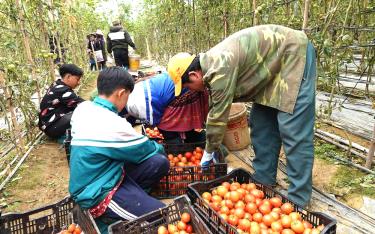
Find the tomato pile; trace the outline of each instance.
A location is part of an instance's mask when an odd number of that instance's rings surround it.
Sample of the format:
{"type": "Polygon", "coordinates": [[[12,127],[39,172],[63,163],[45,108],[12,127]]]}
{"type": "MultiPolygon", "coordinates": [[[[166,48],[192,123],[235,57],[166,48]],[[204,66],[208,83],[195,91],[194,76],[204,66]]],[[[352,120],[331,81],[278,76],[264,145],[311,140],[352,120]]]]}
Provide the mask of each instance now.
{"type": "Polygon", "coordinates": [[[175,156],[172,154],[168,154],[168,159],[170,162],[170,166],[172,167],[177,166],[181,167],[188,166],[199,166],[203,153],[203,152],[202,148],[198,147],[197,146],[193,152],[187,152],[183,154],[179,154],[176,156],[175,156]]]}
{"type": "Polygon", "coordinates": [[[157,138],[164,139],[163,135],[160,133],[157,127],[155,127],[152,129],[147,127],[145,130],[147,132],[145,132],[148,137],[151,138],[157,138]]]}
{"type": "Polygon", "coordinates": [[[69,229],[63,230],[60,232],[58,233],[61,234],[79,234],[83,233],[81,228],[80,228],[78,224],[73,224],[75,223],[71,224],[70,224],[68,228],[69,229]]]}
{"type": "Polygon", "coordinates": [[[163,226],[159,226],[158,229],[158,234],[180,234],[193,233],[193,228],[191,224],[190,223],[191,219],[190,214],[185,212],[181,215],[181,219],[176,225],[172,224],[169,224],[167,227],[163,226]]]}
{"type": "Polygon", "coordinates": [[[222,218],[231,225],[235,227],[239,234],[315,234],[320,233],[324,227],[323,224],[313,229],[313,225],[307,221],[303,220],[300,213],[294,211],[292,204],[288,203],[283,203],[279,197],[274,197],[266,199],[263,191],[257,189],[255,183],[241,184],[237,182],[224,182],[219,186],[210,192],[203,192],[202,197],[209,205],[212,209],[219,213],[222,218]]]}

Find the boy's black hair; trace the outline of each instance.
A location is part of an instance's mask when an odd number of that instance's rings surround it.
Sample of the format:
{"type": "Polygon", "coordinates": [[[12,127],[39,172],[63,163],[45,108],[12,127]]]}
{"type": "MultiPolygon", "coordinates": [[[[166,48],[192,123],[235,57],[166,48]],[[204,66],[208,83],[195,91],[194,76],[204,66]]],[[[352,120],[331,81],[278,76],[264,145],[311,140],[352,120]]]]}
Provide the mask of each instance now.
{"type": "Polygon", "coordinates": [[[197,55],[193,60],[189,67],[187,69],[182,76],[182,81],[183,85],[185,83],[189,83],[189,75],[188,77],[189,72],[194,71],[196,71],[201,70],[200,61],[199,55],[197,55]]]}
{"type": "Polygon", "coordinates": [[[118,66],[114,67],[110,67],[105,69],[100,72],[97,80],[97,84],[98,94],[101,95],[109,96],[116,90],[120,88],[123,88],[131,92],[133,91],[134,87],[134,81],[131,75],[122,67],[116,67],[118,66]]]}
{"type": "Polygon", "coordinates": [[[74,64],[64,64],[59,67],[59,73],[62,79],[67,74],[69,74],[81,77],[84,73],[83,70],[74,64]]]}

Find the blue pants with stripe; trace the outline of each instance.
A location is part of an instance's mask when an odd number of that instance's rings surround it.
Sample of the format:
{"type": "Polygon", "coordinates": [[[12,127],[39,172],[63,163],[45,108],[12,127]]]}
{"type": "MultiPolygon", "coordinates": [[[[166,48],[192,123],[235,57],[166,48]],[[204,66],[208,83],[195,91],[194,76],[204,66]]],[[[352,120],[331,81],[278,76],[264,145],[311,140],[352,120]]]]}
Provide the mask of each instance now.
{"type": "Polygon", "coordinates": [[[256,155],[253,161],[253,166],[255,170],[254,178],[261,182],[270,185],[276,184],[276,178],[278,163],[278,159],[282,143],[287,161],[287,171],[289,183],[288,194],[289,199],[302,206],[307,205],[311,197],[312,189],[312,170],[314,159],[314,147],[313,143],[315,114],[315,90],[316,66],[315,51],[313,45],[309,42],[307,49],[305,70],[298,95],[293,114],[286,113],[273,108],[268,107],[258,104],[254,104],[250,116],[251,137],[254,150],[256,155]]]}
{"type": "MultiPolygon", "coordinates": [[[[112,198],[112,199],[103,216],[110,219],[117,220],[132,220],[142,215],[165,206],[163,203],[147,194],[146,191],[159,182],[162,177],[168,174],[169,168],[169,160],[163,155],[157,154],[139,164],[125,163],[125,171],[126,175],[122,183],[112,198]]],[[[100,221],[101,217],[97,222],[99,226],[104,226],[100,221]]],[[[103,230],[101,227],[102,233],[107,233],[103,230]]]]}

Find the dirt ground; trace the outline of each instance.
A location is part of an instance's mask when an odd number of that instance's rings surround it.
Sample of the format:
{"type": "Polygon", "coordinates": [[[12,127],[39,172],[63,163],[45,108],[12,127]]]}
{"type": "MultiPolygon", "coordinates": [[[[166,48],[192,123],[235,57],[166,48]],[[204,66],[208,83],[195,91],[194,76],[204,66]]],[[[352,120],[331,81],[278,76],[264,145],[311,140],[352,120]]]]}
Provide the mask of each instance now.
{"type": "Polygon", "coordinates": [[[3,211],[4,212],[16,212],[25,211],[59,201],[68,195],[69,169],[64,149],[61,149],[58,143],[50,141],[46,141],[36,147],[36,148],[23,164],[17,174],[14,176],[13,181],[6,186],[2,193],[2,206],[7,205],[3,211]]]}

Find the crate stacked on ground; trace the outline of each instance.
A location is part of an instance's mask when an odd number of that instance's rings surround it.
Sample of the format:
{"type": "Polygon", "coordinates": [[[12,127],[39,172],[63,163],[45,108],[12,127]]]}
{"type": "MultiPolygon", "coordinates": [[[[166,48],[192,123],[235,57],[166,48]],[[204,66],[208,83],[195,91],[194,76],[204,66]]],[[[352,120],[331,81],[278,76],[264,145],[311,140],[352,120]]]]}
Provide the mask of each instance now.
{"type": "Polygon", "coordinates": [[[211,181],[203,182],[197,182],[189,185],[188,191],[188,195],[191,200],[196,211],[207,223],[212,232],[216,234],[234,234],[246,232],[255,233],[270,229],[279,233],[304,233],[305,229],[317,229],[312,232],[305,233],[323,233],[332,234],[336,233],[336,220],[322,213],[314,212],[310,212],[295,204],[284,196],[270,187],[261,184],[253,179],[252,175],[248,172],[242,169],[236,169],[229,174],[211,181]]]}
{"type": "Polygon", "coordinates": [[[86,211],[81,210],[73,201],[70,197],[68,197],[54,204],[49,205],[26,212],[22,213],[9,213],[0,216],[0,234],[19,234],[23,233],[32,234],[45,234],[58,233],[63,230],[68,228],[71,224],[76,223],[83,232],[93,234],[100,233],[91,215],[86,211]]]}
{"type": "Polygon", "coordinates": [[[205,143],[201,142],[199,143],[168,144],[164,145],[166,154],[170,161],[171,165],[170,170],[167,176],[163,177],[157,187],[153,189],[152,195],[161,199],[166,198],[170,198],[186,194],[188,184],[198,181],[206,181],[214,179],[227,174],[227,164],[222,153],[218,152],[220,164],[213,164],[206,168],[201,167],[198,160],[193,160],[196,162],[186,163],[183,167],[180,163],[181,159],[189,161],[185,156],[187,152],[190,154],[191,159],[196,156],[200,159],[202,156],[205,143]],[[177,158],[180,162],[173,162],[173,158],[177,158]]]}
{"type": "Polygon", "coordinates": [[[110,225],[109,229],[109,233],[116,234],[152,234],[160,232],[161,233],[175,233],[175,231],[184,231],[188,233],[211,234],[211,232],[202,219],[197,214],[192,207],[190,201],[186,195],[174,199],[172,203],[161,209],[149,213],[129,222],[123,221],[110,225]]]}

